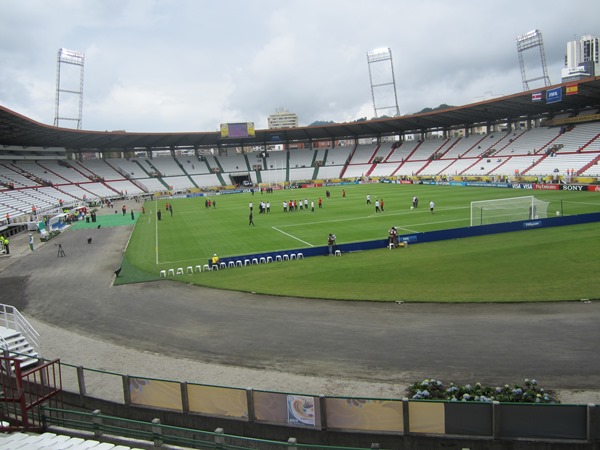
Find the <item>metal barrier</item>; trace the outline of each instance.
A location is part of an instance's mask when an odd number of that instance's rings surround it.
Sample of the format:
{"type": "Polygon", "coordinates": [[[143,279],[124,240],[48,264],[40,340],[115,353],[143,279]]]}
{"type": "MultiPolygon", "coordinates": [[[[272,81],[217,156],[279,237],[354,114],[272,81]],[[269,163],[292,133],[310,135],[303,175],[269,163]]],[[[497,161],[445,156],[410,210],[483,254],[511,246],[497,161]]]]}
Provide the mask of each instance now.
{"type": "Polygon", "coordinates": [[[14,358],[0,357],[0,367],[1,371],[0,382],[1,393],[0,398],[0,432],[21,430],[32,431],[43,431],[43,426],[41,419],[40,409],[43,403],[47,405],[62,406],[62,402],[59,395],[62,391],[62,382],[59,359],[41,365],[31,370],[23,372],[21,366],[21,360],[14,358]]]}

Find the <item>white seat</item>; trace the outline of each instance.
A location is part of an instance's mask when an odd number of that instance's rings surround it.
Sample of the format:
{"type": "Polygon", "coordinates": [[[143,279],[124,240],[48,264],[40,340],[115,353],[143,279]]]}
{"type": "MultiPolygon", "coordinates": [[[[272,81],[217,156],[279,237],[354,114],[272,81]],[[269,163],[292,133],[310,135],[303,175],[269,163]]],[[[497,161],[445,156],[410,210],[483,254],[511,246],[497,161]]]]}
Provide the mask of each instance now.
{"type": "Polygon", "coordinates": [[[340,250],[336,250],[335,252],[335,256],[341,256],[341,252],[340,250]]]}
{"type": "Polygon", "coordinates": [[[395,247],[396,246],[392,243],[389,243],[388,246],[389,249],[394,249],[395,247]]]}
{"type": "Polygon", "coordinates": [[[205,271],[209,271],[211,270],[209,264],[205,264],[204,266],[203,264],[203,270],[205,271]]]}
{"type": "Polygon", "coordinates": [[[296,259],[296,254],[292,254],[294,253],[290,254],[290,260],[292,260],[296,259]]]}
{"type": "Polygon", "coordinates": [[[273,260],[271,256],[267,256],[266,261],[268,263],[274,262],[273,261],[273,260]]]}
{"type": "Polygon", "coordinates": [[[166,277],[167,275],[166,270],[161,270],[160,273],[160,277],[166,277]]]}
{"type": "Polygon", "coordinates": [[[235,266],[235,262],[233,261],[229,261],[228,263],[228,267],[230,268],[234,268],[235,266]]]}
{"type": "Polygon", "coordinates": [[[168,275],[170,276],[174,276],[175,274],[175,270],[173,269],[168,269],[168,275]]]}
{"type": "Polygon", "coordinates": [[[282,259],[281,255],[276,255],[275,260],[277,262],[281,262],[282,260],[282,259]]]}
{"type": "Polygon", "coordinates": [[[283,257],[283,261],[287,261],[289,260],[289,256],[286,254],[284,254],[283,257]]]}
{"type": "Polygon", "coordinates": [[[195,271],[197,272],[201,272],[202,270],[202,266],[200,265],[196,265],[195,267],[195,271]]]}
{"type": "Polygon", "coordinates": [[[179,275],[183,275],[184,273],[183,268],[177,268],[177,270],[176,274],[179,275]]]}
{"type": "Polygon", "coordinates": [[[245,259],[244,262],[244,266],[246,266],[250,264],[250,260],[249,259],[245,259]]]}
{"type": "Polygon", "coordinates": [[[187,274],[193,274],[194,272],[193,266],[188,266],[186,270],[187,274]]]}
{"type": "Polygon", "coordinates": [[[260,257],[259,262],[259,263],[264,264],[266,264],[266,258],[264,257],[260,257]]]}
{"type": "Polygon", "coordinates": [[[224,269],[228,266],[227,265],[225,262],[220,262],[219,267],[219,268],[224,269]]]}
{"type": "Polygon", "coordinates": [[[304,259],[303,253],[298,253],[297,255],[297,259],[304,259]]]}
{"type": "Polygon", "coordinates": [[[237,260],[235,264],[236,264],[237,267],[242,267],[242,265],[243,265],[241,260],[237,260]]]}
{"type": "Polygon", "coordinates": [[[258,266],[258,260],[257,258],[253,258],[252,260],[252,264],[257,264],[258,266]]]}

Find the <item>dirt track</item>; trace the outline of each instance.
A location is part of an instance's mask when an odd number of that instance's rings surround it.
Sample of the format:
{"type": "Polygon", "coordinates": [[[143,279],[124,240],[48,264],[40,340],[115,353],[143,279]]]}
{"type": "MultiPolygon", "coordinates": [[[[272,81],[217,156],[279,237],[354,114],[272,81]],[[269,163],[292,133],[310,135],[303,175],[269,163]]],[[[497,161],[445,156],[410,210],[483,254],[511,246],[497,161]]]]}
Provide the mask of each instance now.
{"type": "Polygon", "coordinates": [[[87,230],[70,230],[32,252],[28,249],[25,234],[11,239],[12,256],[0,258],[0,302],[16,306],[40,330],[42,357],[61,358],[64,362],[115,372],[202,383],[315,394],[387,397],[402,397],[405,386],[414,381],[431,376],[448,382],[519,383],[525,378],[536,378],[545,388],[561,390],[563,402],[600,402],[600,396],[594,392],[600,384],[600,359],[596,348],[600,338],[600,302],[482,305],[383,304],[323,301],[264,296],[202,288],[165,280],[157,282],[116,287],[111,285],[132,227],[118,227],[87,230]],[[67,256],[57,257],[57,244],[61,244],[67,256]],[[573,390],[586,392],[574,395],[573,390]]]}

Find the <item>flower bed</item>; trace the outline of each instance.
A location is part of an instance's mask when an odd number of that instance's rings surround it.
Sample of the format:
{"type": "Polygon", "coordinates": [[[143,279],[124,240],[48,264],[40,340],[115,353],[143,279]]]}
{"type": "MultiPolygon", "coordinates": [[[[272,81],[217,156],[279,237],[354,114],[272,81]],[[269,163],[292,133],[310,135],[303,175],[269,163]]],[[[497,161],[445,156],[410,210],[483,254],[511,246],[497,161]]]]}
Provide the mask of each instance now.
{"type": "Polygon", "coordinates": [[[536,380],[525,379],[523,386],[518,385],[510,386],[506,384],[502,387],[497,387],[483,386],[479,383],[462,385],[455,385],[453,382],[446,386],[442,381],[433,379],[426,379],[422,381],[414,383],[407,388],[408,397],[415,400],[436,400],[459,401],[490,402],[496,401],[503,402],[544,403],[560,403],[551,393],[539,387],[536,380]]]}

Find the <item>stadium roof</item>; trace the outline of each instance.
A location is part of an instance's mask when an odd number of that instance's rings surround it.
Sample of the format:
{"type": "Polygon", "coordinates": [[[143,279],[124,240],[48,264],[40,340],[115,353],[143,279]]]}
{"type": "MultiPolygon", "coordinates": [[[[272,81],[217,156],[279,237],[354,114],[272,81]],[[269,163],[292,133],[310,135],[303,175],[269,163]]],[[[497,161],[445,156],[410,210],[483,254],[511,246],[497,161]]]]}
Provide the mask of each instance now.
{"type": "Polygon", "coordinates": [[[579,111],[591,108],[600,108],[600,76],[576,82],[565,83],[457,107],[425,113],[364,121],[295,128],[256,130],[255,137],[242,140],[222,139],[219,132],[146,133],[119,131],[89,131],[55,127],[39,123],[6,108],[0,106],[0,145],[26,149],[30,147],[53,147],[77,150],[109,151],[115,149],[152,149],[178,147],[199,148],[206,147],[274,144],[288,142],[302,142],[324,140],[365,138],[407,133],[412,133],[498,123],[528,118],[550,118],[555,115],[569,111],[579,111]],[[552,103],[546,103],[546,92],[561,88],[562,100],[552,103]],[[566,95],[566,87],[577,85],[577,92],[573,95],[566,95]],[[536,93],[541,93],[541,100],[533,101],[536,93]]]}

